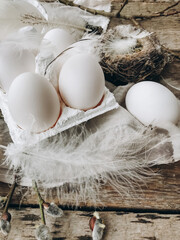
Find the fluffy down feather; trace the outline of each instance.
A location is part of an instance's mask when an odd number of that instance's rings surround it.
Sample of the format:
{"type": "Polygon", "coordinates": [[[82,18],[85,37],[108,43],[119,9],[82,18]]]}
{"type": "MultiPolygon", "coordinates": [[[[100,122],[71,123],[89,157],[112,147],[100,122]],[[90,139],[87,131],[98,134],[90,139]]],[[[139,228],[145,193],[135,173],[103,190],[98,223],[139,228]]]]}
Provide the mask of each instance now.
{"type": "Polygon", "coordinates": [[[146,128],[137,121],[123,108],[119,109],[90,121],[85,125],[81,125],[64,132],[54,137],[41,142],[33,146],[28,147],[24,146],[18,146],[14,144],[9,145],[6,152],[7,157],[6,161],[11,168],[17,169],[21,166],[21,174],[31,179],[35,179],[40,182],[45,188],[52,187],[57,187],[65,183],[69,183],[74,192],[77,188],[77,202],[89,198],[95,200],[102,183],[108,183],[116,189],[119,193],[126,192],[139,180],[144,181],[144,175],[149,174],[144,169],[155,164],[173,162],[173,147],[167,130],[146,128]]]}

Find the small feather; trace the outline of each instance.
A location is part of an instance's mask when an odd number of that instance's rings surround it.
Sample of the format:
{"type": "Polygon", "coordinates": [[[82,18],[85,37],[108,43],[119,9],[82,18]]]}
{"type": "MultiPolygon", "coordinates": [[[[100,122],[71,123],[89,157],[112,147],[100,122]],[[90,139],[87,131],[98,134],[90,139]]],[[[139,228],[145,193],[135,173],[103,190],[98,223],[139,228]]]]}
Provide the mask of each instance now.
{"type": "Polygon", "coordinates": [[[35,236],[37,240],[52,240],[52,238],[49,228],[45,225],[42,225],[38,226],[37,230],[36,228],[35,236]]]}
{"type": "Polygon", "coordinates": [[[152,34],[144,30],[138,29],[130,25],[119,25],[113,30],[114,29],[109,30],[107,34],[102,35],[103,43],[100,47],[100,51],[102,56],[109,56],[113,59],[114,58],[116,58],[116,56],[133,53],[133,51],[138,45],[138,39],[144,38],[152,34]]]}
{"type": "Polygon", "coordinates": [[[47,22],[47,21],[38,9],[38,8],[33,6],[30,2],[31,1],[28,2],[24,0],[14,0],[16,1],[8,0],[1,0],[0,3],[0,26],[1,30],[0,35],[0,39],[4,39],[5,38],[11,33],[20,28],[24,26],[38,24],[36,25],[41,25],[41,30],[42,28],[42,23],[47,22]]]}
{"type": "Polygon", "coordinates": [[[34,52],[35,54],[36,55],[39,50],[42,39],[42,34],[37,31],[34,27],[30,26],[26,26],[26,27],[21,28],[17,31],[14,32],[7,37],[4,42],[9,43],[13,43],[17,45],[20,45],[23,49],[27,49],[34,52]]]}
{"type": "Polygon", "coordinates": [[[86,29],[86,21],[83,19],[82,14],[82,12],[84,12],[79,9],[61,5],[62,4],[56,3],[54,4],[49,4],[45,5],[48,15],[49,16],[48,23],[46,26],[46,31],[48,31],[50,29],[58,27],[63,28],[70,31],[71,33],[76,39],[77,40],[82,37],[83,34],[86,29]]]}
{"type": "Polygon", "coordinates": [[[115,52],[114,53],[118,55],[119,54],[126,54],[131,53],[134,48],[136,47],[137,41],[136,39],[126,38],[127,39],[122,39],[114,40],[111,44],[111,50],[115,52]]]}

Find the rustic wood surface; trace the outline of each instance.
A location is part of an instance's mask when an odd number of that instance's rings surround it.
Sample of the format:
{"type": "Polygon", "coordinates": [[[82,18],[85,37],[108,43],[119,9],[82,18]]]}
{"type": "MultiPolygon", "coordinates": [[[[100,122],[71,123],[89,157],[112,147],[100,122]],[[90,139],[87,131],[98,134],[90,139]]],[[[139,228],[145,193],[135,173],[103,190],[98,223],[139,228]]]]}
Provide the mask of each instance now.
{"type": "MultiPolygon", "coordinates": [[[[144,213],[139,213],[117,212],[113,211],[111,212],[101,212],[100,215],[103,220],[106,227],[104,231],[104,235],[103,240],[161,240],[179,240],[180,232],[180,215],[176,214],[172,214],[144,213]]],[[[50,228],[54,240],[91,240],[91,231],[89,228],[89,220],[93,213],[94,212],[74,211],[64,211],[64,218],[55,219],[51,217],[47,216],[47,224],[50,228]]],[[[29,208],[23,209],[12,209],[11,211],[13,219],[12,220],[12,228],[10,233],[8,237],[4,237],[0,233],[0,240],[34,240],[35,230],[38,225],[40,225],[40,214],[39,209],[33,209],[29,208]]]]}
{"type": "MultiPolygon", "coordinates": [[[[140,183],[136,193],[124,194],[120,195],[114,190],[107,185],[102,187],[100,199],[95,203],[90,200],[78,203],[78,207],[84,208],[85,212],[77,211],[65,211],[65,218],[55,221],[48,217],[48,221],[52,227],[51,230],[56,240],[61,239],[73,239],[86,240],[91,239],[91,233],[88,226],[88,222],[92,209],[97,208],[102,211],[101,215],[104,221],[107,226],[105,231],[104,240],[117,240],[121,239],[126,240],[135,240],[146,239],[153,240],[180,239],[180,161],[174,164],[164,165],[151,169],[151,171],[160,173],[151,179],[147,179],[146,183],[140,183]]],[[[13,216],[12,225],[12,230],[9,236],[5,238],[0,234],[0,239],[17,240],[30,239],[35,239],[34,234],[35,226],[40,223],[40,216],[35,193],[30,189],[18,187],[12,200],[13,206],[17,206],[21,203],[25,208],[11,210],[13,216]],[[32,210],[27,206],[33,206],[32,210]]],[[[180,56],[180,14],[172,16],[140,21],[140,25],[149,31],[155,32],[163,45],[173,51],[176,55],[180,56]]],[[[131,0],[121,13],[128,16],[136,14],[148,14],[157,12],[178,1],[163,0],[165,1],[157,0],[131,0]]],[[[48,190],[48,193],[43,193],[47,200],[56,202],[66,209],[70,206],[72,210],[76,204],[75,196],[69,192],[67,187],[67,194],[63,195],[60,199],[57,199],[55,190],[48,190]]],[[[163,76],[179,80],[180,72],[180,60],[175,60],[164,69],[163,76]]],[[[12,177],[10,173],[3,164],[0,168],[0,196],[7,194],[9,189],[8,184],[2,183],[12,177]]],[[[10,139],[6,125],[0,124],[0,144],[7,145],[10,141],[10,139]]],[[[112,19],[109,26],[111,28],[118,24],[131,22],[120,19],[112,19]]],[[[113,5],[113,10],[118,9],[122,1],[114,0],[113,5]]],[[[0,154],[1,163],[3,160],[3,152],[1,149],[0,154]]],[[[180,10],[180,4],[175,8],[180,10]]],[[[0,120],[3,123],[2,116],[0,120]]]]}

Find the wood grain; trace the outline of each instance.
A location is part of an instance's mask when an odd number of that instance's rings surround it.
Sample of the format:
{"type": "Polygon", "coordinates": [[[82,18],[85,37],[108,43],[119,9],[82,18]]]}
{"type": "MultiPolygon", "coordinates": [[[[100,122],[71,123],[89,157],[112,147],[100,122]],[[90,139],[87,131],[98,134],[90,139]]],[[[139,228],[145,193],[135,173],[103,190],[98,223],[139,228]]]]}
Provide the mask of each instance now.
{"type": "MultiPolygon", "coordinates": [[[[164,165],[155,170],[159,171],[159,175],[157,175],[150,179],[145,183],[139,183],[139,186],[136,190],[136,192],[129,192],[127,193],[123,192],[120,194],[109,186],[108,184],[102,187],[99,198],[98,197],[94,203],[90,198],[78,203],[78,207],[85,207],[86,209],[95,208],[95,207],[101,209],[105,208],[112,209],[134,209],[138,210],[141,209],[163,211],[180,211],[180,162],[176,163],[177,164],[164,165]]],[[[61,195],[61,191],[52,190],[48,189],[46,192],[42,192],[42,194],[47,201],[54,201],[64,207],[70,206],[71,207],[76,208],[77,204],[76,199],[76,195],[69,191],[66,185],[63,190],[67,193],[61,195]]],[[[19,187],[16,191],[12,201],[12,203],[17,205],[20,203],[26,206],[29,205],[37,205],[37,201],[35,193],[28,189],[24,187],[19,187]]],[[[6,184],[0,183],[0,196],[5,196],[8,192],[9,188],[6,184]]]]}
{"type": "MultiPolygon", "coordinates": [[[[179,240],[180,232],[180,215],[149,213],[140,213],[114,212],[101,212],[100,214],[106,226],[104,234],[103,240],[121,240],[119,239],[128,240],[168,240],[172,239],[175,240],[179,240]]],[[[47,224],[50,228],[54,240],[91,240],[91,231],[89,228],[89,220],[92,215],[92,212],[86,213],[88,212],[78,211],[75,212],[71,211],[64,211],[64,217],[59,219],[53,219],[52,217],[46,216],[47,220],[47,224]]],[[[36,238],[34,236],[36,227],[40,224],[40,216],[39,209],[21,208],[23,209],[14,209],[9,211],[12,213],[12,228],[10,233],[8,237],[4,237],[0,234],[1,240],[33,240],[36,238]]]]}
{"type": "MultiPolygon", "coordinates": [[[[176,15],[167,17],[163,17],[151,19],[140,21],[138,21],[143,28],[150,32],[154,32],[157,34],[159,41],[160,39],[161,44],[173,50],[180,50],[180,45],[179,41],[180,37],[180,31],[179,24],[180,14],[176,15]]],[[[171,4],[167,2],[162,4],[163,3],[159,2],[154,3],[149,1],[145,2],[135,2],[129,1],[129,2],[124,8],[120,14],[125,16],[130,17],[134,15],[141,15],[141,14],[149,16],[150,15],[160,11],[171,5],[171,4]]],[[[127,23],[128,22],[124,20],[120,18],[118,19],[112,19],[111,23],[110,24],[110,28],[111,28],[116,25],[123,23],[123,24],[127,24],[127,23]]],[[[119,7],[118,4],[115,4],[115,0],[113,6],[113,11],[118,10],[119,7]]],[[[180,10],[180,3],[179,5],[175,7],[175,9],[180,10]]],[[[133,23],[129,21],[128,23],[133,23]]]]}

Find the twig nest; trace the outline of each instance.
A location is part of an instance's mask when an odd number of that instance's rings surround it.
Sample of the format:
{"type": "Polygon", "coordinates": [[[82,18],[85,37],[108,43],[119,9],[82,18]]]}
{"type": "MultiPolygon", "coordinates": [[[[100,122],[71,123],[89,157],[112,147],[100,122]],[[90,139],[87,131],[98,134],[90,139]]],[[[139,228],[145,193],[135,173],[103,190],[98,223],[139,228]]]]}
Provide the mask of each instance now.
{"type": "Polygon", "coordinates": [[[162,49],[155,35],[141,29],[137,29],[130,25],[119,25],[107,31],[106,33],[102,35],[101,42],[101,48],[100,52],[101,58],[101,64],[106,75],[106,79],[111,82],[117,85],[125,84],[129,82],[138,82],[144,80],[151,80],[160,74],[166,64],[169,60],[168,54],[162,49]]]}

